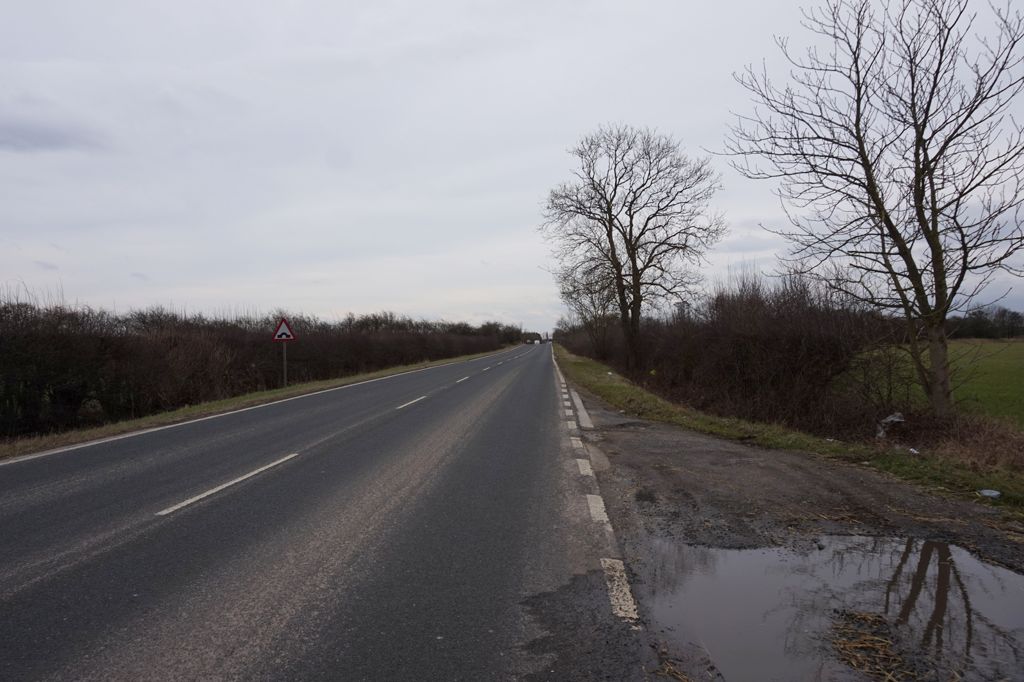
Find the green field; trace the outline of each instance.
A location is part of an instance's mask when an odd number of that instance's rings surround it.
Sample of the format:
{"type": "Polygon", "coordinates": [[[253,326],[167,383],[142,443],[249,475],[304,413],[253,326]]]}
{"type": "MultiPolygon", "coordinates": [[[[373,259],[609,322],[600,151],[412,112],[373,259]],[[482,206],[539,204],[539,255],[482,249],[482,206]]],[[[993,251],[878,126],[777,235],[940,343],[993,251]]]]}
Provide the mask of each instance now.
{"type": "Polygon", "coordinates": [[[1014,421],[1024,429],[1024,339],[1010,340],[958,340],[950,343],[950,350],[957,370],[955,396],[965,410],[976,413],[1006,418],[1014,421]]]}

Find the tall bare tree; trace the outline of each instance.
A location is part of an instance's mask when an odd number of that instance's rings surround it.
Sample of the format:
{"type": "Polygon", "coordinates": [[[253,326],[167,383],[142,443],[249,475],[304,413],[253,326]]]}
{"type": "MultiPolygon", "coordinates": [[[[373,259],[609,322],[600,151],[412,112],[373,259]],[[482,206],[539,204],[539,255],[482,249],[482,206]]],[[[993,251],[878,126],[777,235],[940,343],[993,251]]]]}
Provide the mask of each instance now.
{"type": "Polygon", "coordinates": [[[583,328],[588,337],[598,359],[605,359],[609,353],[609,329],[615,326],[616,293],[610,277],[599,269],[581,271],[564,268],[555,274],[561,297],[576,323],[583,328]]]}
{"type": "Polygon", "coordinates": [[[1023,88],[1022,49],[1024,23],[1019,12],[994,6],[980,19],[965,0],[896,0],[882,4],[868,0],[828,0],[821,8],[805,12],[803,25],[822,46],[796,55],[783,38],[776,40],[790,67],[790,78],[782,87],[772,82],[765,70],[748,69],[736,77],[757,103],[753,115],[740,116],[725,144],[738,170],[748,177],[780,179],[780,195],[790,216],[790,227],[776,230],[793,242],[792,259],[838,288],[877,307],[902,314],[908,323],[910,349],[920,382],[936,415],[947,417],[954,411],[945,324],[950,311],[966,309],[1000,270],[1021,275],[1015,256],[1024,244],[1020,219],[1024,173],[1024,131],[1010,108],[1023,88]]]}
{"type": "Polygon", "coordinates": [[[552,189],[546,206],[544,232],[555,247],[560,288],[576,297],[584,291],[596,301],[606,294],[614,299],[627,347],[627,363],[634,368],[640,361],[639,333],[642,312],[667,299],[678,299],[698,280],[692,268],[700,263],[707,248],[721,237],[725,227],[721,218],[709,212],[709,202],[719,185],[718,177],[707,159],[690,159],[681,152],[675,139],[648,129],[618,126],[604,127],[582,139],[571,152],[579,164],[574,180],[552,189]]]}

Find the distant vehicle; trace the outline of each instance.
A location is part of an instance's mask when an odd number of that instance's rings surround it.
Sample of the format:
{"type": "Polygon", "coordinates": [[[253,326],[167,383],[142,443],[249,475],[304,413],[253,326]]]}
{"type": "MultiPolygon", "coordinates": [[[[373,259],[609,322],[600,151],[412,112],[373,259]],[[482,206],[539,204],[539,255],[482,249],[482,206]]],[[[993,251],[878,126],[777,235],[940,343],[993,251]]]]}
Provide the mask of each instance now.
{"type": "Polygon", "coordinates": [[[541,334],[534,332],[527,332],[522,335],[523,343],[528,344],[538,344],[542,342],[542,338],[541,334]]]}

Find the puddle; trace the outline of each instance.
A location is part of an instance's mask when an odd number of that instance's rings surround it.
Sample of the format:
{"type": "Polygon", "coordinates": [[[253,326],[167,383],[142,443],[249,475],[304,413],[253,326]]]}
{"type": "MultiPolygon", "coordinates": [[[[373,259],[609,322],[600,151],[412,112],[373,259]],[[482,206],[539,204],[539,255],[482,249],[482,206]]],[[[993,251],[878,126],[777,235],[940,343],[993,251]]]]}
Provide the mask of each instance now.
{"type": "Polygon", "coordinates": [[[681,653],[689,660],[708,659],[726,681],[866,679],[838,659],[832,641],[838,611],[874,615],[869,620],[886,625],[904,661],[926,675],[919,679],[1024,680],[1024,576],[982,562],[958,546],[930,541],[842,536],[821,538],[824,549],[801,553],[778,549],[726,550],[655,541],[651,582],[636,587],[650,614],[653,634],[665,640],[674,653],[681,653]]]}

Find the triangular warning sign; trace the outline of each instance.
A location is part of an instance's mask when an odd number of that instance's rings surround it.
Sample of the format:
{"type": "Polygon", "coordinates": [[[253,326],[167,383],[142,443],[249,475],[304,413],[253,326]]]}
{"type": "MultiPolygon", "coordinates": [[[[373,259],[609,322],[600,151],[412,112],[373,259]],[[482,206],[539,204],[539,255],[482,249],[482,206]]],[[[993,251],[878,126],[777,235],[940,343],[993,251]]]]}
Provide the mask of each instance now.
{"type": "Polygon", "coordinates": [[[288,341],[295,340],[296,337],[292,331],[288,322],[285,318],[282,318],[273,336],[273,341],[288,341]]]}

